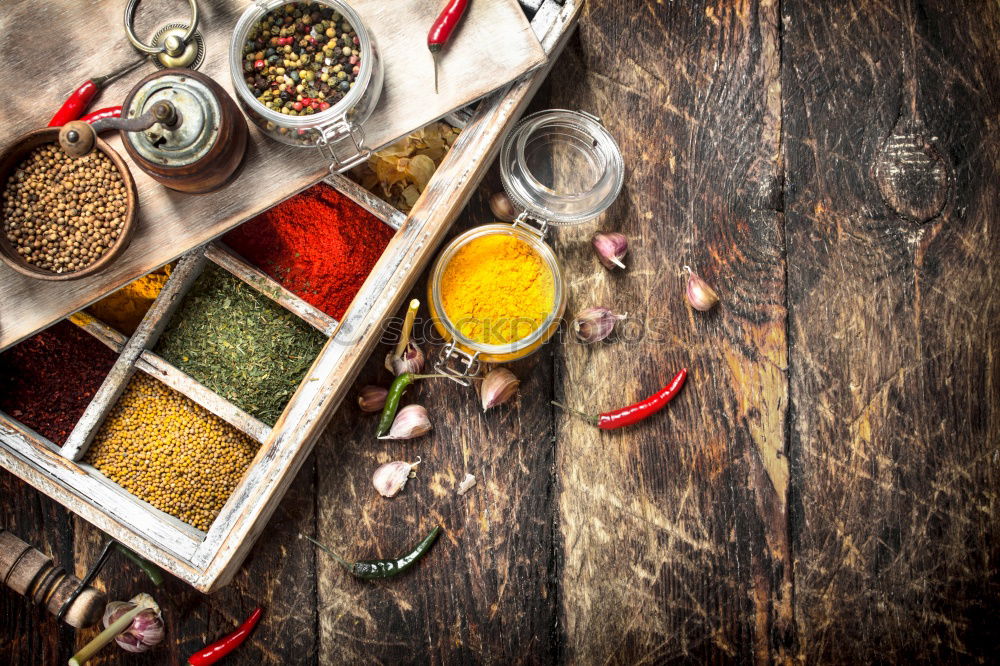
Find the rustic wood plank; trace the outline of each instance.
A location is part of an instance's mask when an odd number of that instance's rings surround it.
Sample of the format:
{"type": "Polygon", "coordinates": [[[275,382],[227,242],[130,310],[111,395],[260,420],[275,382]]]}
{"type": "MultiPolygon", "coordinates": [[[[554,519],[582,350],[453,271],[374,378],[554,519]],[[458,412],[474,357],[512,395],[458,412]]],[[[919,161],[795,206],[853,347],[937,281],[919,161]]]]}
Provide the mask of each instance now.
{"type": "MultiPolygon", "coordinates": [[[[4,586],[0,586],[0,662],[12,666],[33,666],[37,664],[65,663],[72,654],[72,639],[74,631],[70,626],[59,622],[44,608],[35,606],[28,600],[4,586]]],[[[11,474],[0,472],[0,495],[4,500],[0,524],[53,559],[57,565],[72,570],[74,528],[71,514],[56,502],[36,492],[28,485],[11,474]]]]}
{"type": "Polygon", "coordinates": [[[781,198],[779,43],[777,2],[594,3],[575,43],[551,78],[547,107],[579,108],[600,116],[621,145],[626,165],[626,186],[619,200],[598,222],[552,232],[569,284],[568,316],[585,307],[605,306],[630,315],[615,341],[586,346],[569,339],[556,353],[557,400],[591,413],[628,404],[656,392],[683,366],[691,369],[687,385],[674,403],[648,422],[623,431],[603,432],[572,416],[556,414],[559,522],[564,550],[559,576],[566,660],[574,663],[767,662],[781,659],[791,631],[791,576],[786,513],[789,471],[785,454],[786,354],[781,198]],[[596,229],[620,230],[631,239],[627,270],[610,272],[599,265],[589,240],[596,229]],[[693,312],[684,299],[683,265],[693,266],[721,294],[722,304],[710,313],[693,312]]]}
{"type": "MultiPolygon", "coordinates": [[[[0,349],[8,346],[225,231],[328,175],[327,164],[317,150],[285,146],[267,139],[252,127],[246,163],[231,186],[207,195],[187,196],[164,189],[134,167],[140,205],[136,234],[130,247],[109,269],[94,277],[62,283],[41,283],[0,265],[0,349]]],[[[403,0],[388,5],[380,0],[356,0],[351,3],[376,34],[377,45],[386,60],[385,89],[376,112],[365,126],[367,142],[373,148],[380,147],[507,83],[539,65],[545,58],[516,0],[490,0],[475,3],[441,61],[441,94],[433,95],[428,84],[433,72],[425,44],[428,22],[438,9],[437,0],[403,0]]],[[[52,113],[83,77],[103,74],[136,58],[121,29],[122,4],[66,2],[48,4],[42,21],[36,5],[27,0],[5,6],[0,19],[0,31],[23,36],[0,51],[0,66],[6,88],[36,90],[30,98],[12,99],[0,125],[0,144],[47,123],[52,113]],[[67,69],[64,56],[68,52],[87,54],[86,66],[67,69]],[[39,51],[36,44],[55,40],[62,45],[59,50],[39,51]],[[75,34],[67,34],[66,26],[75,26],[75,34]]],[[[248,1],[226,0],[201,6],[200,29],[206,38],[206,57],[201,69],[232,94],[227,52],[233,27],[248,1]]],[[[187,2],[174,2],[141,4],[137,16],[137,34],[149,35],[168,20],[185,20],[187,2]]],[[[104,90],[96,104],[105,107],[121,100],[142,74],[152,71],[148,65],[104,90]]],[[[109,141],[118,153],[125,155],[117,135],[109,141]]]]}
{"type": "Polygon", "coordinates": [[[790,331],[794,352],[791,375],[794,425],[791,436],[798,487],[795,517],[796,618],[805,662],[984,663],[996,660],[1000,515],[997,504],[1000,385],[997,284],[1000,249],[1000,142],[997,129],[1000,116],[1000,7],[995,3],[891,0],[884,2],[784,3],[783,87],[785,98],[790,331]],[[920,117],[924,139],[907,160],[893,160],[894,182],[888,198],[879,188],[877,161],[899,118],[920,117]],[[934,216],[936,168],[929,156],[937,153],[950,175],[944,211],[934,216]]]}
{"type": "Polygon", "coordinates": [[[84,311],[80,311],[70,316],[69,320],[84,330],[91,334],[116,353],[120,353],[128,339],[128,337],[118,331],[95,317],[84,311]]]}

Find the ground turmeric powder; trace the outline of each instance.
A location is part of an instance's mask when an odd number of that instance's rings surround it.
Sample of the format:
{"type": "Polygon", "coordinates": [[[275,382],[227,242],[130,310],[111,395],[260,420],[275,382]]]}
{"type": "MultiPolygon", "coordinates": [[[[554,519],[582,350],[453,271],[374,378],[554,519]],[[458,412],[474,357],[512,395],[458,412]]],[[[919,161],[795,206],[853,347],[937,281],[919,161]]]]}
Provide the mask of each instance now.
{"type": "Polygon", "coordinates": [[[97,302],[87,308],[88,313],[126,335],[132,335],[165,283],[170,273],[171,265],[166,265],[161,268],[135,280],[97,302]]]}
{"type": "Polygon", "coordinates": [[[461,247],[450,260],[443,273],[440,290],[442,307],[446,316],[463,335],[477,342],[494,345],[510,344],[528,336],[540,327],[553,310],[555,301],[555,286],[553,272],[538,253],[524,240],[507,233],[479,236],[461,247]]]}

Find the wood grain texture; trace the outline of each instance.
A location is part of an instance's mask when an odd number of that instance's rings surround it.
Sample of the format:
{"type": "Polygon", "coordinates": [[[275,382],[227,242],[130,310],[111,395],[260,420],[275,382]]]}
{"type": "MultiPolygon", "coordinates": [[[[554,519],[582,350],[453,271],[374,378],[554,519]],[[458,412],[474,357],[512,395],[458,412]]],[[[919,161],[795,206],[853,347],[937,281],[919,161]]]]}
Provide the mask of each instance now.
{"type": "MultiPolygon", "coordinates": [[[[332,663],[552,663],[558,646],[553,639],[557,598],[552,577],[554,496],[554,447],[549,400],[552,394],[551,356],[546,353],[509,366],[523,380],[521,400],[483,414],[475,391],[444,379],[426,380],[406,393],[403,404],[422,404],[431,412],[434,429],[430,435],[413,441],[377,441],[373,435],[378,415],[363,415],[352,399],[341,408],[315,451],[318,459],[318,535],[332,548],[351,558],[391,557],[404,554],[436,524],[445,528],[433,550],[414,572],[389,582],[365,582],[348,578],[337,564],[319,552],[318,568],[321,651],[332,663]],[[397,497],[387,500],[374,493],[370,476],[380,464],[393,460],[414,461],[420,458],[417,474],[397,497]],[[478,485],[462,497],[455,493],[466,472],[475,475],[478,485]]],[[[455,231],[490,220],[484,195],[469,207],[455,231]]],[[[389,374],[374,361],[356,384],[389,384],[389,374]]],[[[391,345],[379,345],[372,360],[383,359],[391,345]]],[[[417,320],[417,331],[431,331],[427,320],[417,320]]],[[[412,295],[426,301],[423,287],[412,295]]]]}
{"type": "Polygon", "coordinates": [[[789,475],[785,453],[786,353],[780,179],[777,6],[770,2],[660,4],[651,2],[625,7],[612,2],[594,6],[559,74],[551,78],[550,107],[580,107],[603,118],[626,156],[626,190],[600,222],[552,234],[570,280],[569,313],[598,304],[630,315],[613,342],[585,346],[570,340],[557,351],[557,396],[575,408],[595,412],[630,404],[660,389],[682,366],[691,369],[686,388],[664,414],[626,431],[601,432],[577,418],[557,413],[559,504],[563,559],[561,593],[567,660],[582,663],[662,663],[666,661],[765,662],[782,655],[791,618],[791,577],[785,509],[789,475]],[[620,230],[631,239],[627,271],[607,272],[598,264],[589,240],[596,228],[620,230]],[[693,312],[684,299],[683,265],[690,265],[721,293],[722,305],[710,313],[693,312]]]}
{"type": "MultiPolygon", "coordinates": [[[[5,348],[135,278],[209,240],[328,175],[328,165],[317,150],[291,147],[269,140],[252,127],[245,163],[229,186],[211,194],[192,196],[166,190],[140,171],[125,154],[118,136],[109,137],[108,142],[129,163],[137,185],[140,205],[135,236],[129,248],[108,269],[95,276],[65,283],[44,284],[0,265],[0,349],[5,348]]],[[[475,3],[442,60],[442,85],[437,96],[428,85],[432,73],[430,56],[424,44],[428,22],[436,11],[437,0],[398,0],[388,5],[380,0],[355,0],[351,3],[374,33],[385,64],[385,87],[376,111],[364,126],[369,147],[378,148],[496,89],[544,62],[544,54],[515,0],[491,0],[475,3]]],[[[5,90],[32,88],[31,96],[14,96],[0,113],[0,145],[28,131],[45,125],[68,94],[88,76],[97,76],[136,59],[136,53],[127,42],[121,24],[124,5],[113,1],[70,1],[48,4],[42,21],[33,2],[23,0],[5,5],[0,17],[0,33],[23,37],[5,41],[0,53],[0,69],[5,90]],[[84,63],[68,69],[67,58],[87,53],[84,63]],[[38,50],[38,42],[60,42],[58,50],[38,50]],[[75,33],[68,35],[64,26],[74,26],[75,33]]],[[[206,40],[206,58],[200,69],[233,95],[228,56],[231,33],[239,16],[250,3],[246,0],[226,0],[202,4],[199,27],[206,40]]],[[[172,0],[158,3],[141,3],[137,12],[136,33],[147,37],[168,20],[183,20],[188,15],[187,2],[172,0]]],[[[103,90],[93,108],[119,103],[151,65],[147,65],[103,90]]]]}
{"type": "MultiPolygon", "coordinates": [[[[886,0],[833,3],[724,0],[702,3],[590,0],[576,38],[535,100],[534,109],[559,106],[597,112],[620,141],[628,164],[626,190],[599,226],[623,230],[632,240],[627,273],[606,273],[593,259],[588,228],[552,232],[573,291],[571,308],[602,304],[626,310],[649,331],[629,322],[616,341],[591,347],[553,344],[512,368],[524,383],[518,401],[483,416],[470,393],[449,384],[424,383],[405,397],[429,407],[436,430],[413,442],[374,442],[374,417],[362,415],[352,402],[361,384],[389,381],[381,366],[388,344],[379,345],[231,586],[206,597],[172,580],[166,591],[171,634],[166,647],[130,663],[178,663],[203,642],[224,633],[258,602],[270,609],[259,637],[229,660],[232,664],[423,663],[994,663],[1000,605],[997,444],[1000,440],[997,279],[1000,142],[1000,10],[995,3],[886,0]],[[662,416],[628,431],[601,435],[549,410],[550,397],[594,409],[618,406],[659,387],[682,364],[692,368],[690,384],[662,416]],[[353,556],[398,555],[439,522],[446,534],[413,572],[389,583],[361,584],[294,537],[301,530],[353,556]],[[880,191],[875,165],[896,127],[925,139],[945,166],[947,191],[941,211],[920,222],[934,202],[935,165],[894,149],[893,198],[880,191]],[[369,475],[381,461],[419,457],[418,476],[392,501],[374,497],[369,475]],[[723,304],[708,316],[689,311],[682,301],[682,265],[691,264],[719,290],[723,304]],[[467,470],[480,482],[466,497],[452,494],[467,470]],[[913,90],[922,129],[902,123],[913,90]],[[788,452],[787,503],[778,491],[788,452]]],[[[5,473],[0,478],[3,520],[36,545],[65,548],[74,532],[81,563],[97,549],[92,529],[5,473]]],[[[63,663],[73,648],[72,635],[6,591],[0,593],[0,663],[63,663]]],[[[499,185],[494,168],[451,233],[489,220],[485,200],[499,185]]],[[[145,589],[137,570],[123,562],[120,597],[145,589]]],[[[112,651],[98,663],[126,663],[112,651]]]]}
{"type": "MultiPolygon", "coordinates": [[[[73,628],[59,622],[44,608],[31,605],[29,601],[3,585],[0,589],[0,662],[13,666],[33,666],[37,664],[65,663],[72,654],[73,628]]],[[[73,520],[71,514],[56,502],[36,492],[29,486],[10,474],[2,473],[0,477],[0,497],[3,501],[2,525],[20,538],[51,557],[56,564],[72,572],[74,555],[73,544],[73,520]]]]}
{"type": "MultiPolygon", "coordinates": [[[[994,3],[895,0],[887,2],[787,3],[784,9],[783,82],[786,133],[788,262],[793,411],[792,446],[797,480],[795,533],[796,614],[805,662],[986,663],[996,660],[1000,515],[998,511],[998,325],[997,276],[1000,156],[1000,6],[994,3]],[[928,138],[954,171],[953,193],[940,215],[921,225],[885,204],[869,167],[911,101],[911,89],[928,138]]],[[[898,201],[924,201],[921,180],[903,180],[898,201]]]]}

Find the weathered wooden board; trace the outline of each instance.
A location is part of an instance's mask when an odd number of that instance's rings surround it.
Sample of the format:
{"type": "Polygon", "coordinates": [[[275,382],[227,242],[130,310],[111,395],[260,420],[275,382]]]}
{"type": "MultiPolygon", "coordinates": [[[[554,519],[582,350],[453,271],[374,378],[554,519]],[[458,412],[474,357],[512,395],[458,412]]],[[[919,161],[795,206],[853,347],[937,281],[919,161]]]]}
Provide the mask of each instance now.
{"type": "MultiPolygon", "coordinates": [[[[326,176],[327,166],[318,151],[289,147],[266,139],[252,128],[246,163],[233,184],[213,194],[194,196],[168,191],[133,167],[141,207],[133,245],[106,271],[94,277],[67,283],[41,283],[0,265],[0,350],[137,277],[195,247],[326,176]]],[[[379,0],[355,0],[352,4],[372,29],[385,60],[385,88],[375,115],[365,124],[369,146],[380,147],[503,85],[545,61],[543,53],[516,0],[487,0],[474,3],[442,60],[440,95],[433,95],[431,60],[425,46],[426,32],[439,7],[437,0],[404,0],[388,4],[379,0]]],[[[50,2],[41,16],[36,3],[23,0],[5,5],[0,17],[0,33],[19,37],[5,40],[0,53],[0,70],[5,91],[31,89],[32,95],[12,95],[0,115],[0,146],[27,131],[46,124],[55,108],[86,77],[99,75],[137,58],[122,29],[122,2],[50,2]],[[37,49],[38,42],[58,42],[58,50],[37,49]],[[87,54],[80,64],[66,64],[87,54]]],[[[227,0],[201,4],[200,28],[207,41],[205,62],[200,69],[232,92],[227,53],[232,29],[249,1],[227,0]]],[[[168,20],[185,20],[187,2],[173,1],[141,4],[137,13],[137,35],[148,36],[168,20]]],[[[119,102],[140,76],[153,68],[147,65],[104,90],[94,108],[119,102]]],[[[116,135],[109,142],[124,156],[116,135]]]]}
{"type": "MultiPolygon", "coordinates": [[[[554,232],[577,306],[622,304],[660,338],[638,340],[631,323],[620,341],[593,347],[550,347],[512,369],[526,382],[517,402],[482,416],[467,391],[427,382],[406,397],[429,407],[437,429],[425,439],[391,444],[371,441],[372,420],[353,407],[353,389],[231,586],[205,597],[172,580],[163,594],[172,623],[166,647],[143,658],[144,663],[176,663],[261,603],[274,617],[231,663],[576,663],[607,662],[992,663],[997,641],[997,460],[997,243],[1000,92],[997,7],[983,3],[904,3],[783,3],[780,86],[773,84],[775,8],[766,2],[667,3],[590,1],[581,32],[537,98],[535,107],[566,106],[600,113],[623,146],[629,169],[624,197],[601,223],[631,235],[627,274],[594,274],[587,229],[554,232]],[[885,206],[872,168],[910,93],[901,54],[909,43],[912,25],[917,108],[950,175],[944,213],[916,226],[885,206]],[[658,421],[603,437],[544,411],[553,394],[577,406],[606,408],[641,396],[688,361],[692,383],[658,421]],[[416,571],[391,582],[362,586],[293,538],[299,530],[358,556],[397,554],[438,521],[448,532],[416,571]],[[766,505],[767,468],[753,459],[782,427],[791,459],[789,509],[794,560],[794,621],[787,633],[789,561],[783,560],[779,511],[766,505]],[[691,262],[720,289],[724,305],[706,317],[685,309],[675,268],[691,262]],[[374,500],[369,477],[380,460],[424,458],[419,474],[395,500],[374,500]],[[464,499],[450,494],[467,468],[481,483],[464,499]],[[771,403],[785,362],[791,402],[771,403]],[[787,262],[788,330],[781,329],[783,281],[777,270],[787,262]]],[[[72,648],[70,634],[5,590],[0,612],[0,662],[64,663],[72,648]]],[[[57,505],[2,474],[3,519],[39,546],[73,532],[57,505]]],[[[918,211],[932,179],[910,179],[901,162],[897,176],[924,189],[898,188],[893,201],[918,211]]],[[[485,199],[498,183],[494,172],[480,187],[460,226],[487,221],[485,199]]],[[[116,597],[146,589],[132,564],[124,564],[116,597]]],[[[386,380],[380,345],[355,385],[386,380]]],[[[107,663],[135,661],[109,649],[107,663]]]]}
{"type": "Polygon", "coordinates": [[[550,79],[550,107],[578,107],[600,116],[621,145],[626,165],[626,186],[620,199],[598,222],[552,233],[570,283],[568,313],[596,305],[629,314],[615,341],[586,346],[569,339],[556,353],[557,399],[585,412],[621,407],[656,392],[682,367],[691,370],[684,392],[660,416],[626,431],[602,432],[572,416],[556,413],[559,524],[564,548],[560,595],[567,661],[581,663],[662,663],[673,660],[748,663],[780,652],[780,634],[790,628],[790,575],[785,512],[789,468],[784,454],[786,345],[782,248],[779,68],[777,4],[765,1],[737,3],[646,3],[641,7],[613,2],[593,7],[562,67],[550,79]],[[631,239],[627,270],[608,272],[599,265],[589,240],[596,229],[620,230],[631,239]],[[683,265],[693,266],[721,294],[722,304],[710,313],[693,312],[684,299],[683,265]]]}
{"type": "MultiPolygon", "coordinates": [[[[0,661],[10,666],[65,663],[73,653],[72,645],[74,633],[73,628],[56,620],[46,609],[34,606],[26,599],[4,586],[0,586],[0,661]]],[[[73,538],[73,520],[71,514],[56,502],[34,491],[30,486],[9,473],[0,473],[0,497],[3,501],[2,525],[27,542],[53,558],[56,563],[72,571],[74,557],[73,538]]]]}
{"type": "Polygon", "coordinates": [[[1000,390],[1000,302],[997,298],[1000,208],[1000,6],[996,3],[892,0],[887,2],[785,3],[782,80],[787,168],[786,197],[793,422],[791,443],[797,482],[795,518],[796,616],[805,663],[988,663],[996,660],[1000,546],[1000,510],[997,505],[1000,390]],[[920,149],[889,163],[896,176],[891,207],[884,202],[872,167],[898,120],[916,112],[925,130],[900,142],[920,149]],[[932,184],[940,182],[946,202],[941,214],[920,224],[900,215],[936,198],[932,184]],[[934,167],[924,142],[941,158],[945,181],[932,178],[934,167]]]}

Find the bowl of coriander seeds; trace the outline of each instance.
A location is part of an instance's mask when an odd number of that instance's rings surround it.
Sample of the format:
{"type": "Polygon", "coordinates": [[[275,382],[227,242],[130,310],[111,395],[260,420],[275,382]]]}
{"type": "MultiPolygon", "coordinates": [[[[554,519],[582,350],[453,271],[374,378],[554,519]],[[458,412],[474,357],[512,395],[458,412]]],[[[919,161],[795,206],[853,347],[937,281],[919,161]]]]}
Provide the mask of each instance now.
{"type": "Polygon", "coordinates": [[[134,231],[137,202],[135,183],[124,161],[107,143],[97,137],[94,151],[75,159],[64,152],[58,142],[59,128],[45,128],[30,132],[17,138],[0,156],[0,259],[19,273],[42,280],[70,280],[92,275],[107,267],[129,244],[134,231]]]}

